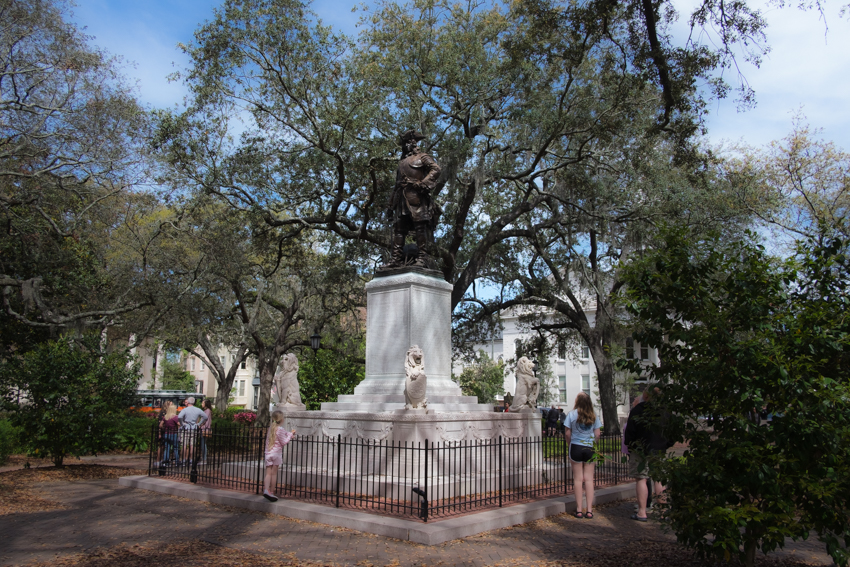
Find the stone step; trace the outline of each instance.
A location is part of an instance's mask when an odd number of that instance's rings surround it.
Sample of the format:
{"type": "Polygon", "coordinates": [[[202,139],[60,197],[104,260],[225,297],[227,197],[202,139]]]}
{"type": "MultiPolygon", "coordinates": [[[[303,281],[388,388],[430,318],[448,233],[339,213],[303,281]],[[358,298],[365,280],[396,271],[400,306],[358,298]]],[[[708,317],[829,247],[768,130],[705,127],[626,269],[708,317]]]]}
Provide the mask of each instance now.
{"type": "MultiPolygon", "coordinates": [[[[378,413],[389,412],[404,408],[404,401],[400,402],[325,402],[321,404],[321,411],[347,412],[378,413]]],[[[489,404],[467,403],[433,403],[429,401],[427,409],[436,412],[493,412],[493,406],[489,404]]]]}
{"type": "MultiPolygon", "coordinates": [[[[405,403],[405,399],[403,394],[398,395],[360,395],[355,394],[351,395],[339,395],[337,401],[341,403],[373,403],[377,402],[390,403],[405,403]]],[[[438,403],[478,404],[477,396],[451,396],[437,395],[431,396],[426,394],[429,402],[438,403]]]]}

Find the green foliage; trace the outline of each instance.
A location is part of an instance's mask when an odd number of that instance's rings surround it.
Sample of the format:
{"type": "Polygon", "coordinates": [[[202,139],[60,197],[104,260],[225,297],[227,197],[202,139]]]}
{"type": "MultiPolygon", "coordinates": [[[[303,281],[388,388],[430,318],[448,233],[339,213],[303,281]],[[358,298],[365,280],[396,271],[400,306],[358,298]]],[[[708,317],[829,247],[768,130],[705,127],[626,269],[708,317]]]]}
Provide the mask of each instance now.
{"type": "Polygon", "coordinates": [[[124,420],[124,409],[129,403],[135,390],[139,375],[138,368],[126,348],[109,352],[102,349],[99,335],[94,333],[78,339],[64,338],[43,343],[21,357],[8,359],[0,363],[0,381],[5,405],[11,412],[11,423],[27,431],[22,440],[24,448],[32,455],[52,458],[56,466],[61,466],[66,455],[80,455],[100,452],[112,448],[119,422],[124,420]]]}
{"type": "Polygon", "coordinates": [[[504,394],[505,363],[498,361],[494,361],[484,351],[480,351],[479,356],[475,362],[465,368],[457,379],[463,395],[477,397],[479,403],[495,403],[497,395],[504,394]]]}
{"type": "Polygon", "coordinates": [[[239,413],[246,411],[243,405],[234,405],[226,408],[223,412],[219,412],[214,415],[221,417],[219,418],[228,423],[234,423],[234,416],[239,413]]]}
{"type": "Polygon", "coordinates": [[[0,465],[4,464],[10,455],[20,452],[20,446],[21,428],[14,426],[8,419],[0,419],[0,465]]]}
{"type": "Polygon", "coordinates": [[[338,353],[329,349],[321,349],[313,356],[308,356],[300,361],[298,376],[302,400],[309,410],[319,410],[322,402],[336,401],[338,396],[353,394],[355,386],[359,384],[365,377],[365,368],[362,361],[353,356],[338,353]]]}
{"type": "Polygon", "coordinates": [[[148,450],[150,444],[152,433],[152,428],[157,422],[146,417],[125,417],[118,422],[112,448],[126,451],[137,452],[144,452],[148,450]]]}
{"type": "Polygon", "coordinates": [[[60,0],[19,0],[0,2],[0,64],[4,89],[13,76],[17,95],[0,99],[0,221],[6,228],[0,235],[0,266],[7,304],[2,317],[1,348],[42,342],[50,326],[75,329],[92,326],[150,304],[150,295],[138,294],[148,274],[154,274],[155,237],[133,225],[131,238],[112,238],[136,221],[149,196],[127,188],[141,178],[147,114],[134,100],[134,88],[121,75],[119,63],[100,50],[88,45],[88,38],[69,21],[70,3],[60,0]],[[27,332],[22,324],[37,328],[27,332]]]}
{"type": "Polygon", "coordinates": [[[663,365],[651,368],[652,378],[664,383],[662,400],[673,413],[665,433],[690,444],[682,459],[664,461],[655,477],[667,484],[671,501],[663,514],[680,541],[704,555],[728,560],[736,556],[752,566],[757,549],[767,553],[781,547],[787,539],[805,539],[815,531],[837,563],[847,565],[850,492],[850,383],[848,379],[850,335],[847,242],[824,234],[799,246],[795,259],[781,263],[771,260],[754,240],[730,244],[715,237],[694,242],[681,230],[667,230],[655,250],[634,266],[627,279],[631,312],[643,326],[635,338],[658,349],[663,365]],[[758,425],[749,419],[755,409],[773,414],[767,425],[758,425]]]}
{"type": "Polygon", "coordinates": [[[180,390],[190,392],[194,391],[194,378],[191,373],[185,370],[179,362],[163,360],[162,365],[162,384],[163,389],[180,390]]]}

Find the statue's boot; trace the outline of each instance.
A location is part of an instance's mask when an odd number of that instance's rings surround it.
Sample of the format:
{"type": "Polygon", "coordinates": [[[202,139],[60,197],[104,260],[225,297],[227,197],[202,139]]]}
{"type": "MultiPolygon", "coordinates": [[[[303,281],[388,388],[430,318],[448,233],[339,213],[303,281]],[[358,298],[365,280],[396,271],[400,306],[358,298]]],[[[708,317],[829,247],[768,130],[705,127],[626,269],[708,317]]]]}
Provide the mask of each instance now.
{"type": "Polygon", "coordinates": [[[403,252],[405,236],[396,232],[393,236],[393,240],[391,250],[391,259],[389,263],[382,266],[384,268],[389,268],[403,266],[404,264],[404,250],[403,252]]]}
{"type": "Polygon", "coordinates": [[[429,254],[427,253],[426,248],[429,244],[428,240],[428,229],[426,223],[416,225],[415,238],[418,250],[417,258],[414,264],[416,266],[430,268],[433,266],[433,262],[429,254]]]}

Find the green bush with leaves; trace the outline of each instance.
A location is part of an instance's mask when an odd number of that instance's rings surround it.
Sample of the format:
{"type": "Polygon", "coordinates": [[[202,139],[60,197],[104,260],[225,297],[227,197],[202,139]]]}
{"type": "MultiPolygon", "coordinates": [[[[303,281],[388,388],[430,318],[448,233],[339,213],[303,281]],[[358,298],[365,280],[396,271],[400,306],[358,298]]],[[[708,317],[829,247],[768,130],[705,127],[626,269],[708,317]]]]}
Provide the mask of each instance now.
{"type": "Polygon", "coordinates": [[[162,385],[163,389],[174,390],[178,390],[190,392],[194,391],[194,378],[192,374],[184,369],[182,365],[178,362],[169,361],[168,359],[162,361],[162,385]]]}
{"type": "Polygon", "coordinates": [[[0,465],[5,464],[10,455],[20,452],[20,438],[21,430],[6,419],[0,419],[0,465]]]}
{"type": "Polygon", "coordinates": [[[690,444],[682,459],[665,460],[652,477],[667,484],[671,502],[662,513],[680,541],[705,556],[728,560],[735,557],[753,566],[757,550],[767,553],[781,547],[787,539],[798,540],[817,533],[838,565],[847,565],[850,523],[850,296],[847,286],[850,276],[847,242],[826,233],[800,245],[796,257],[783,263],[770,258],[755,239],[731,244],[715,237],[693,242],[682,230],[668,230],[625,278],[630,291],[628,308],[641,326],[634,338],[658,350],[663,364],[651,368],[652,378],[663,384],[661,400],[672,413],[664,432],[690,444]],[[773,416],[767,424],[760,424],[752,417],[761,410],[773,416]]]}
{"type": "Polygon", "coordinates": [[[124,412],[134,394],[139,377],[138,367],[127,349],[109,351],[102,348],[100,335],[92,333],[79,338],[63,338],[43,343],[20,357],[11,357],[0,363],[0,383],[4,404],[9,411],[12,424],[23,429],[22,443],[29,455],[51,458],[56,466],[62,466],[65,456],[98,453],[113,448],[120,422],[125,419],[124,412]]]}
{"type": "Polygon", "coordinates": [[[308,410],[319,410],[322,402],[336,401],[339,395],[353,394],[354,388],[365,378],[365,368],[362,362],[357,361],[354,357],[344,355],[329,349],[321,349],[313,356],[307,356],[300,360],[298,376],[301,397],[308,410]]]}
{"type": "Polygon", "coordinates": [[[505,366],[503,362],[493,360],[483,351],[479,351],[477,359],[463,370],[457,379],[457,381],[464,396],[476,396],[479,403],[495,403],[497,395],[504,395],[504,386],[505,366]]]}
{"type": "Polygon", "coordinates": [[[115,434],[113,446],[114,449],[133,452],[146,452],[150,446],[153,427],[157,424],[156,420],[151,419],[144,417],[125,417],[118,422],[118,426],[115,434]]]}

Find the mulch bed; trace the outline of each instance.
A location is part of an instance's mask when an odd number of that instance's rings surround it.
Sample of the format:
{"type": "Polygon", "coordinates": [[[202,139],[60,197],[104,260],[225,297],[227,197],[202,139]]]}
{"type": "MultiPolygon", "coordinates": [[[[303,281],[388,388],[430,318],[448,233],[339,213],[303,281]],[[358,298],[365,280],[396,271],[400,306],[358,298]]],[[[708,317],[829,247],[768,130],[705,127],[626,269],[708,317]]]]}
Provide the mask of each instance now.
{"type": "Polygon", "coordinates": [[[118,564],[124,567],[146,567],[153,564],[159,567],[208,567],[212,565],[228,567],[232,566],[263,567],[274,565],[285,567],[333,567],[334,563],[327,563],[299,560],[292,554],[254,554],[198,540],[163,545],[158,543],[150,544],[121,545],[107,549],[98,549],[46,562],[28,563],[29,567],[66,567],[75,566],[98,567],[111,567],[118,564]]]}
{"type": "MultiPolygon", "coordinates": [[[[99,549],[49,561],[26,564],[31,567],[110,567],[115,564],[130,567],[145,567],[149,565],[160,567],[207,567],[211,565],[226,566],[267,567],[272,564],[287,567],[337,567],[337,563],[298,559],[292,554],[264,553],[251,553],[218,545],[203,540],[194,540],[164,545],[156,543],[150,544],[121,545],[107,549],[99,549]]],[[[718,564],[697,561],[688,551],[666,542],[638,541],[625,548],[587,553],[577,552],[575,556],[565,560],[545,561],[509,560],[494,563],[492,567],[649,567],[667,566],[696,567],[714,567],[718,564]]],[[[756,562],[759,567],[811,567],[809,563],[787,558],[758,557],[756,562]]],[[[355,563],[360,567],[379,567],[366,559],[355,563]]],[[[382,563],[381,567],[391,567],[399,564],[396,559],[387,564],[382,563]]],[[[733,563],[722,563],[724,567],[737,565],[733,563]]],[[[432,565],[447,565],[442,560],[432,565]]],[[[428,563],[416,564],[425,567],[428,563]]]]}
{"type": "Polygon", "coordinates": [[[146,474],[146,471],[131,468],[97,465],[73,464],[59,468],[52,466],[14,470],[0,473],[0,515],[37,512],[61,509],[65,506],[54,501],[46,500],[38,496],[38,491],[34,485],[46,482],[111,479],[129,475],[146,474]]]}

